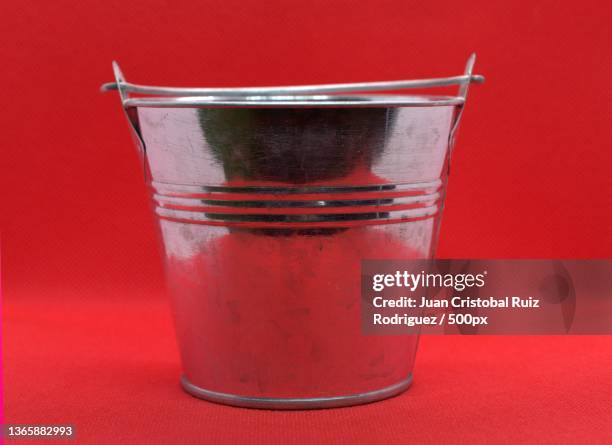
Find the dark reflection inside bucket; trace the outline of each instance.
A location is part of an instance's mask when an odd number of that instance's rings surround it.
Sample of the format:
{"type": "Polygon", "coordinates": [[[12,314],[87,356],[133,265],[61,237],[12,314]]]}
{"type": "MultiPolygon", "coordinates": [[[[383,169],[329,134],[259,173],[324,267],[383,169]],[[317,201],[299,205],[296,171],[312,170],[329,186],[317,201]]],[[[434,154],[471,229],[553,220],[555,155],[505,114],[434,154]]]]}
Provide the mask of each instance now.
{"type": "Polygon", "coordinates": [[[372,163],[381,153],[386,132],[393,118],[393,109],[386,108],[297,108],[293,109],[201,108],[198,114],[204,136],[218,160],[223,166],[228,185],[241,180],[279,182],[289,184],[302,184],[341,179],[360,167],[367,171],[372,163]]]}

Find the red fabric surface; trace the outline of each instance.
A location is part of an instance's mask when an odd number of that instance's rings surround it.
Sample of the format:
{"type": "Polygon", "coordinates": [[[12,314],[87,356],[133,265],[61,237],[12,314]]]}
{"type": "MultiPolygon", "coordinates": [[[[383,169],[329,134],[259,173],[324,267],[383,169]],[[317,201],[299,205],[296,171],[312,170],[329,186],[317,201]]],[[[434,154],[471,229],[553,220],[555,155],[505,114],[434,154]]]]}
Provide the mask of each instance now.
{"type": "Polygon", "coordinates": [[[1,2],[0,82],[2,86],[0,172],[0,230],[2,238],[4,401],[6,422],[71,422],[77,425],[80,443],[255,442],[455,442],[610,443],[611,339],[590,337],[518,338],[424,338],[417,359],[414,385],[406,395],[382,403],[349,409],[287,413],[240,410],[201,402],[184,395],[177,386],[179,368],[168,308],[162,296],[162,276],[155,232],[139,165],[116,94],[99,95],[99,84],[112,80],[110,61],[117,58],[129,80],[139,83],[218,86],[315,83],[428,77],[460,74],[469,52],[478,52],[477,72],[488,76],[486,85],[472,87],[453,160],[439,248],[441,257],[609,257],[612,245],[611,217],[612,113],[611,4],[597,1],[472,2],[395,0],[372,2],[337,1],[119,1],[27,1],[1,2]]]}
{"type": "Polygon", "coordinates": [[[5,67],[0,73],[3,89],[0,189],[3,208],[0,219],[3,240],[5,292],[17,289],[81,288],[123,292],[159,290],[162,273],[155,253],[154,228],[141,170],[116,93],[99,94],[98,88],[102,82],[113,81],[110,60],[118,59],[129,81],[153,84],[232,86],[383,80],[460,74],[471,51],[479,53],[475,71],[487,75],[487,84],[472,88],[455,150],[438,253],[444,257],[608,257],[612,246],[609,167],[612,163],[611,102],[612,61],[610,55],[612,4],[593,0],[575,1],[494,2],[481,0],[464,3],[446,0],[415,2],[400,0],[376,2],[333,1],[285,2],[279,1],[119,1],[91,2],[62,0],[6,2],[1,3],[0,57],[5,67]]]}
{"type": "Polygon", "coordinates": [[[612,337],[423,337],[418,354],[413,385],[405,394],[376,404],[331,410],[288,412],[251,410],[221,406],[196,399],[181,391],[178,382],[180,370],[169,309],[164,299],[121,296],[94,299],[92,295],[49,295],[5,304],[5,377],[8,420],[12,422],[74,423],[77,429],[78,443],[94,444],[121,443],[353,443],[529,443],[548,444],[571,443],[608,443],[612,442],[611,388],[612,337]],[[92,299],[87,304],[78,302],[83,296],[92,299]]]}

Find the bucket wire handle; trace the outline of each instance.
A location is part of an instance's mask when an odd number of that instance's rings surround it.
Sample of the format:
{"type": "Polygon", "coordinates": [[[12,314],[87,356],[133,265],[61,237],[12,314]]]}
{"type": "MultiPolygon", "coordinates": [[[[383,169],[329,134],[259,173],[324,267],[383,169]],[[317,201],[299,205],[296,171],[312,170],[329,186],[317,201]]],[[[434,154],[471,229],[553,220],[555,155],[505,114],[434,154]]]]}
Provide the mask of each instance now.
{"type": "MultiPolygon", "coordinates": [[[[469,90],[470,82],[467,82],[460,85],[458,97],[462,99],[463,103],[459,107],[459,109],[455,117],[449,136],[449,146],[452,151],[455,141],[456,133],[464,111],[467,95],[469,90]]],[[[468,77],[472,77],[473,68],[476,60],[476,54],[472,53],[468,59],[466,64],[464,76],[468,77]]]]}
{"type": "MultiPolygon", "coordinates": [[[[116,80],[114,89],[118,91],[122,104],[125,116],[127,118],[130,128],[130,132],[137,144],[143,165],[145,180],[147,176],[145,156],[146,154],[146,150],[145,143],[139,128],[137,111],[136,108],[127,108],[125,105],[129,95],[126,85],[130,85],[125,80],[125,78],[117,62],[112,61],[113,72],[116,80]]],[[[104,91],[106,91],[104,84],[101,88],[104,91]]]]}
{"type": "MultiPolygon", "coordinates": [[[[455,115],[449,135],[448,145],[449,149],[448,154],[447,171],[447,175],[450,175],[450,167],[455,144],[457,131],[464,112],[467,96],[469,90],[470,82],[467,82],[460,85],[457,98],[458,96],[463,102],[458,106],[458,110],[455,115]]],[[[472,53],[468,59],[465,67],[464,76],[469,78],[473,77],[473,70],[476,60],[476,54],[472,53]]]]}
{"type": "Polygon", "coordinates": [[[311,94],[366,92],[420,88],[428,88],[461,85],[460,94],[463,89],[467,94],[467,86],[471,83],[484,83],[484,76],[472,73],[471,69],[463,75],[442,78],[373,82],[328,84],[260,87],[205,88],[194,88],[149,86],[134,84],[125,81],[116,62],[112,62],[115,70],[116,82],[106,83],[101,86],[101,91],[119,90],[124,103],[128,98],[128,93],[132,93],[165,96],[232,96],[255,95],[282,95],[311,94]]]}

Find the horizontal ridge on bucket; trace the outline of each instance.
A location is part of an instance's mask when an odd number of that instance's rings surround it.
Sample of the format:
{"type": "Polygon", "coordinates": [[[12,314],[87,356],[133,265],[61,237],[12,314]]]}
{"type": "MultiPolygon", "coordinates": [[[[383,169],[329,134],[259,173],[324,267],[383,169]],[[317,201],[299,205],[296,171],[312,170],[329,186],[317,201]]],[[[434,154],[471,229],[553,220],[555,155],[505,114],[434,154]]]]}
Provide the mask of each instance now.
{"type": "Polygon", "coordinates": [[[346,223],[398,222],[435,216],[438,211],[442,193],[442,180],[411,184],[388,184],[377,186],[368,185],[364,186],[278,187],[205,187],[172,185],[154,182],[152,185],[154,189],[153,199],[156,203],[156,213],[162,218],[194,223],[213,224],[221,221],[243,223],[279,223],[310,226],[325,223],[329,225],[342,225],[346,223]]]}

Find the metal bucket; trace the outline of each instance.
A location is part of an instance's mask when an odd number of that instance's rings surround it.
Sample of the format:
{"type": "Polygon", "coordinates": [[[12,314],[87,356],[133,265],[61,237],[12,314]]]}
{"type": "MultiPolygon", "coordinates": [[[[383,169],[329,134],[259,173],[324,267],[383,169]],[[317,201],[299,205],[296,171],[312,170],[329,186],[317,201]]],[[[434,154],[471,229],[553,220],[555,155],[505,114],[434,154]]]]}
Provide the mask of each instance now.
{"type": "Polygon", "coordinates": [[[256,88],[178,88],[141,86],[126,82],[115,63],[116,83],[103,85],[103,90],[117,89],[143,159],[165,248],[165,262],[183,368],[182,387],[192,395],[220,403],[249,407],[283,409],[323,408],[359,404],[387,398],[405,390],[411,383],[418,336],[363,336],[360,312],[360,263],[362,259],[403,258],[430,258],[435,250],[453,140],[471,82],[482,82],[482,76],[471,74],[475,56],[470,57],[464,75],[449,78],[376,83],[256,88]],[[370,95],[362,92],[443,86],[460,84],[458,96],[370,95]]]}

